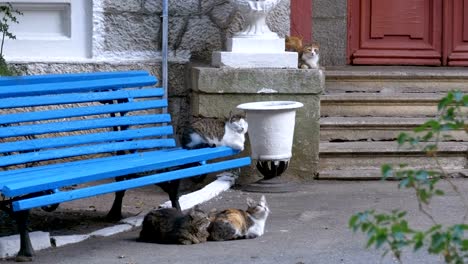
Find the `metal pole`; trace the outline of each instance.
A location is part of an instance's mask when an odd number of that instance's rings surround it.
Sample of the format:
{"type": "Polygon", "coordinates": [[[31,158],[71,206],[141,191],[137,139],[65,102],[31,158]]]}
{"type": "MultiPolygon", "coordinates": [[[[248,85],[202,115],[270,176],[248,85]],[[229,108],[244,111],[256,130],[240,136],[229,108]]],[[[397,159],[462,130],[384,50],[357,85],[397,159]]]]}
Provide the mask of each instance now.
{"type": "Polygon", "coordinates": [[[162,27],[162,85],[164,90],[164,94],[163,98],[166,99],[168,98],[168,0],[163,0],[162,27]]]}

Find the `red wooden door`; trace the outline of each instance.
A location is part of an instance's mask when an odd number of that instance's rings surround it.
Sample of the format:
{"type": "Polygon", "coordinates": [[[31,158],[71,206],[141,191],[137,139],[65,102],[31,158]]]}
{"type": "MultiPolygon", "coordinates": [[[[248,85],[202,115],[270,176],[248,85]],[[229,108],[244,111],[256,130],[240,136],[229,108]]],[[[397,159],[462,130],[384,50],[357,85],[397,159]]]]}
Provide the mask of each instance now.
{"type": "Polygon", "coordinates": [[[409,65],[441,65],[443,60],[442,44],[443,10],[442,0],[348,0],[348,63],[353,64],[409,65]]]}
{"type": "Polygon", "coordinates": [[[445,52],[444,63],[453,66],[468,66],[468,0],[449,0],[446,4],[444,15],[445,18],[444,35],[445,52]]]}

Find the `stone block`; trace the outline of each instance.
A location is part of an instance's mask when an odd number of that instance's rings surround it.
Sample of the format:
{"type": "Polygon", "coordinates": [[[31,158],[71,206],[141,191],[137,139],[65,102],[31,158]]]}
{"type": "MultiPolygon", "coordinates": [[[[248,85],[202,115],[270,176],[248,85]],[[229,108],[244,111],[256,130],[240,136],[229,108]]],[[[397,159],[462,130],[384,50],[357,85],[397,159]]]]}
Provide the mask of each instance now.
{"type": "Polygon", "coordinates": [[[320,65],[324,66],[331,65],[346,65],[346,57],[347,41],[346,43],[347,35],[347,23],[346,18],[317,18],[313,20],[313,39],[320,44],[320,65]]]}
{"type": "Polygon", "coordinates": [[[105,32],[104,39],[104,49],[107,51],[134,51],[155,50],[159,50],[159,40],[160,18],[153,15],[145,15],[140,13],[136,14],[128,13],[122,13],[116,14],[110,13],[106,13],[104,17],[105,32]]]}
{"type": "Polygon", "coordinates": [[[210,18],[219,28],[223,29],[227,29],[236,15],[236,11],[235,7],[231,4],[229,3],[225,3],[221,5],[209,5],[203,4],[208,1],[202,0],[202,6],[203,10],[207,10],[211,8],[211,12],[208,13],[210,18]]]}
{"type": "Polygon", "coordinates": [[[195,17],[191,18],[181,40],[180,45],[176,48],[183,50],[190,50],[192,53],[192,58],[197,59],[203,61],[209,61],[211,57],[211,52],[214,50],[221,50],[223,46],[223,35],[220,29],[210,20],[208,16],[204,16],[200,17],[195,17]]]}
{"type": "Polygon", "coordinates": [[[343,0],[314,0],[313,2],[312,15],[313,19],[318,18],[346,18],[347,16],[347,1],[343,0]]]}
{"type": "MultiPolygon", "coordinates": [[[[5,258],[12,257],[16,256],[20,248],[20,239],[19,235],[11,235],[13,236],[0,237],[0,258],[5,258]]],[[[35,232],[31,232],[30,235],[31,243],[34,250],[40,250],[52,247],[51,246],[51,241],[50,236],[48,232],[37,231],[35,232]]]]}
{"type": "Polygon", "coordinates": [[[197,92],[204,93],[227,93],[256,94],[269,93],[292,94],[321,94],[325,85],[325,76],[322,70],[286,69],[274,69],[270,68],[248,69],[218,68],[207,67],[195,67],[191,69],[192,89],[197,92]]]}
{"type": "Polygon", "coordinates": [[[269,15],[267,18],[267,23],[272,31],[278,33],[279,36],[284,38],[285,36],[289,35],[290,27],[290,1],[288,0],[282,0],[276,7],[269,15]]]}
{"type": "Polygon", "coordinates": [[[130,0],[132,1],[124,0],[104,0],[102,4],[106,11],[111,12],[136,12],[141,11],[142,5],[142,1],[144,0],[130,0]]]}
{"type": "MultiPolygon", "coordinates": [[[[311,180],[316,176],[318,169],[320,102],[320,96],[323,91],[325,77],[322,70],[276,69],[237,69],[227,68],[193,67],[192,72],[192,115],[200,115],[210,117],[218,117],[227,116],[231,110],[236,111],[237,105],[248,102],[263,101],[297,101],[303,103],[304,107],[297,109],[294,141],[293,146],[293,156],[286,174],[303,180],[311,180]]],[[[238,182],[247,183],[260,179],[253,167],[244,170],[238,182]]],[[[246,156],[250,154],[250,147],[247,139],[245,151],[240,154],[246,156]]]]}
{"type": "MultiPolygon", "coordinates": [[[[199,11],[199,0],[169,0],[168,10],[171,16],[178,15],[186,15],[186,14],[199,11]]],[[[162,0],[145,0],[143,7],[144,7],[147,12],[154,13],[162,13],[162,0]]]]}
{"type": "Polygon", "coordinates": [[[234,52],[213,52],[211,65],[215,67],[249,68],[282,68],[297,69],[298,55],[296,52],[270,53],[256,53],[234,52]]]}
{"type": "MultiPolygon", "coordinates": [[[[235,37],[233,38],[228,38],[226,42],[226,50],[230,52],[236,52],[257,53],[284,53],[285,49],[285,40],[280,38],[276,39],[264,39],[242,38],[235,37]]],[[[297,66],[297,58],[296,60],[296,68],[297,66]]]]}
{"type": "MultiPolygon", "coordinates": [[[[243,103],[259,101],[272,101],[276,100],[293,101],[297,101],[303,103],[304,107],[297,110],[296,115],[296,120],[295,133],[292,152],[293,154],[287,173],[293,177],[308,181],[313,179],[318,171],[319,135],[320,99],[319,95],[289,94],[260,94],[256,95],[248,94],[207,94],[202,93],[198,94],[194,94],[192,104],[192,114],[210,117],[214,117],[227,116],[231,110],[236,110],[236,106],[243,103]]],[[[245,182],[250,182],[254,179],[245,179],[245,177],[258,177],[258,175],[248,174],[249,175],[242,174],[240,181],[245,182]]],[[[246,145],[246,150],[241,154],[247,156],[250,147],[246,145]]]]}

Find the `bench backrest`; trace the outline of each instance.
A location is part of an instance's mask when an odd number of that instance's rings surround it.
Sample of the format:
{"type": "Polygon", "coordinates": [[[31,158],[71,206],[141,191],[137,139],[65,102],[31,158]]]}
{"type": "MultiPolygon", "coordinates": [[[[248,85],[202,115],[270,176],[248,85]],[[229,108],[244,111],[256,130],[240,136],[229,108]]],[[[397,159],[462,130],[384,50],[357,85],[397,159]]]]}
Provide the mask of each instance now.
{"type": "Polygon", "coordinates": [[[170,115],[162,112],[163,108],[167,107],[167,100],[163,99],[163,89],[154,87],[158,80],[144,71],[128,71],[130,72],[63,74],[0,78],[0,169],[13,165],[24,164],[34,165],[40,162],[80,156],[80,159],[99,154],[135,152],[141,150],[175,147],[176,143],[172,136],[173,128],[166,124],[171,122],[170,115]]]}

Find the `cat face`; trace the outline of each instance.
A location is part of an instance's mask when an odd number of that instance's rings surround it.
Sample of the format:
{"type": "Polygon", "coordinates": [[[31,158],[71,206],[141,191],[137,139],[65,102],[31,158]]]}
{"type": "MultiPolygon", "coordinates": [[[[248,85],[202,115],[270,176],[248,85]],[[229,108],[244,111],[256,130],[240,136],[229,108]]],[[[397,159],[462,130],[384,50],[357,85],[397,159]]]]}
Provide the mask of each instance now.
{"type": "Polygon", "coordinates": [[[201,231],[207,229],[210,223],[210,220],[207,214],[197,206],[196,206],[190,210],[188,214],[194,227],[201,231]]]}
{"type": "Polygon", "coordinates": [[[248,124],[243,115],[231,115],[229,119],[228,126],[233,130],[237,132],[237,133],[244,134],[247,132],[248,128],[248,124]]]}
{"type": "Polygon", "coordinates": [[[303,53],[303,55],[306,55],[312,57],[318,56],[319,52],[319,45],[314,43],[315,44],[311,44],[304,46],[303,53]]]}
{"type": "Polygon", "coordinates": [[[247,212],[252,216],[257,219],[265,219],[268,215],[270,211],[264,195],[263,194],[259,202],[257,202],[250,198],[247,198],[247,202],[248,206],[247,212]]]}

